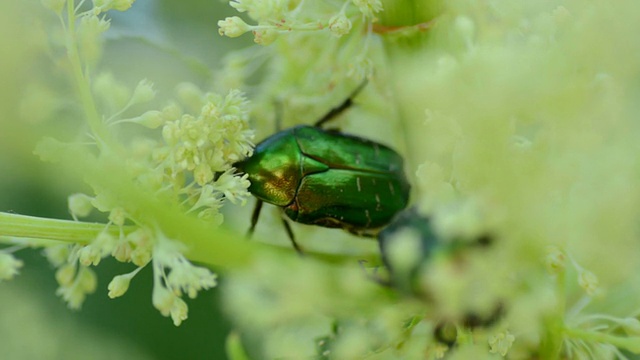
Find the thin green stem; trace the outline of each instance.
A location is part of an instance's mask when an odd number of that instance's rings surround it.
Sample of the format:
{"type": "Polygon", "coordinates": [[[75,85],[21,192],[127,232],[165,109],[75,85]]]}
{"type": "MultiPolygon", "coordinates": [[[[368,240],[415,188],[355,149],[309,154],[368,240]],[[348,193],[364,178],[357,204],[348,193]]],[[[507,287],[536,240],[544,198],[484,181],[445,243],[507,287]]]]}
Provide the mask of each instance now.
{"type": "Polygon", "coordinates": [[[571,328],[565,328],[564,330],[565,334],[573,338],[593,342],[612,345],[632,352],[637,354],[640,353],[640,337],[623,337],[605,333],[571,328]]]}
{"type": "MultiPolygon", "coordinates": [[[[6,213],[0,212],[0,236],[43,239],[63,241],[71,243],[79,243],[84,244],[88,243],[96,237],[99,233],[106,231],[116,236],[120,235],[120,229],[116,226],[106,226],[105,224],[80,222],[68,220],[41,218],[23,215],[6,213]]],[[[129,232],[132,228],[126,227],[124,229],[125,233],[129,232]]]]}
{"type": "MultiPolygon", "coordinates": [[[[107,232],[117,237],[121,234],[119,227],[100,223],[91,223],[66,220],[43,218],[0,212],[0,237],[10,237],[60,241],[69,243],[88,244],[100,233],[107,232]]],[[[193,236],[190,243],[192,246],[188,256],[190,260],[217,265],[221,264],[210,260],[220,256],[219,248],[210,249],[211,243],[193,236]]],[[[248,242],[226,247],[228,257],[235,246],[240,247],[247,257],[250,253],[249,246],[254,249],[263,248],[286,253],[292,253],[290,248],[283,248],[276,246],[264,245],[254,241],[252,246],[248,242]]],[[[354,261],[353,256],[315,252],[311,251],[305,255],[331,263],[338,263],[354,261]]],[[[370,263],[376,264],[380,261],[373,255],[361,254],[358,258],[364,259],[370,263]]],[[[122,233],[126,235],[139,227],[135,226],[126,226],[122,228],[122,233]]],[[[222,265],[233,267],[234,260],[224,261],[222,265]]],[[[189,229],[183,229],[186,233],[190,233],[189,229]]],[[[243,262],[247,259],[243,257],[239,262],[243,262]]],[[[212,232],[212,237],[216,236],[212,232]]]]}
{"type": "Polygon", "coordinates": [[[113,149],[112,145],[114,143],[111,139],[110,133],[101,119],[91,92],[89,81],[83,71],[82,63],[77,45],[76,32],[76,16],[74,4],[74,0],[67,0],[67,34],[66,43],[67,55],[70,62],[76,88],[86,116],[86,120],[94,135],[100,149],[104,149],[104,145],[107,144],[113,149]]]}
{"type": "Polygon", "coordinates": [[[564,333],[565,325],[564,321],[566,314],[566,276],[565,271],[561,271],[556,274],[555,285],[556,307],[552,314],[544,320],[545,325],[544,336],[541,343],[540,352],[541,357],[549,360],[559,359],[561,354],[564,338],[564,333]]]}

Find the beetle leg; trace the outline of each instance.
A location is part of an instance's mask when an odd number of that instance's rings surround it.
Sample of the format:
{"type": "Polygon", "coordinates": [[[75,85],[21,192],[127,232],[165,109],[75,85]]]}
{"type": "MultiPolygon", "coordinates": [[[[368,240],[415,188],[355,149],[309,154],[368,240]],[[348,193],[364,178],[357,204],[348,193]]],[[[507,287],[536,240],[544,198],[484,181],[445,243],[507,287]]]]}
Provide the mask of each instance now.
{"type": "Polygon", "coordinates": [[[325,123],[333,119],[341,113],[350,107],[353,103],[352,99],[355,98],[368,82],[366,78],[351,94],[343,103],[336,107],[331,110],[313,125],[316,127],[321,127],[325,123]]]}
{"type": "Polygon", "coordinates": [[[251,219],[251,224],[246,236],[249,240],[250,239],[255,229],[261,210],[263,203],[263,201],[259,199],[256,199],[256,203],[253,212],[251,219]]]}
{"type": "Polygon", "coordinates": [[[284,226],[287,233],[294,248],[299,255],[304,255],[304,254],[301,248],[297,243],[294,236],[293,232],[289,223],[283,216],[282,218],[283,226],[284,226]]]}

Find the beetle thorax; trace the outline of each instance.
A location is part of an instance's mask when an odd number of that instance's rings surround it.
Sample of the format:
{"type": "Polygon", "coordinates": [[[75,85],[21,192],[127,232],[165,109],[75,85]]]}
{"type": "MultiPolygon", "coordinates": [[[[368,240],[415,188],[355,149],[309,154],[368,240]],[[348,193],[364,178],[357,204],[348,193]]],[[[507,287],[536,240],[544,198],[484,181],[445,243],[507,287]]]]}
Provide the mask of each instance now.
{"type": "Polygon", "coordinates": [[[279,206],[285,206],[291,203],[295,197],[297,189],[302,177],[301,170],[301,153],[293,135],[285,131],[268,138],[256,146],[254,153],[251,157],[235,165],[239,170],[248,174],[248,178],[251,183],[249,190],[256,197],[266,202],[279,206]]]}

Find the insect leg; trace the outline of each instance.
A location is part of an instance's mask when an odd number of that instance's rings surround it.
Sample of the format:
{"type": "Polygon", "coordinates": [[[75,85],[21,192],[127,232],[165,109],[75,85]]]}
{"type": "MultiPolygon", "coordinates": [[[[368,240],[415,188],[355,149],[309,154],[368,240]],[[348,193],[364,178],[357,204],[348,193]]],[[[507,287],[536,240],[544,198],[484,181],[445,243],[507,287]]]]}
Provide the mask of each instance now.
{"type": "Polygon", "coordinates": [[[246,237],[250,239],[255,229],[261,210],[263,203],[263,201],[259,199],[256,199],[256,203],[252,214],[251,220],[251,224],[246,236],[246,237]]]}
{"type": "Polygon", "coordinates": [[[301,248],[297,243],[294,236],[293,232],[288,221],[283,217],[282,218],[283,225],[287,233],[294,248],[299,255],[304,255],[304,254],[301,248]]]}
{"type": "Polygon", "coordinates": [[[332,109],[313,125],[316,127],[321,127],[325,123],[333,119],[351,106],[353,103],[352,99],[355,98],[368,82],[366,78],[351,94],[343,103],[336,107],[332,109]]]}

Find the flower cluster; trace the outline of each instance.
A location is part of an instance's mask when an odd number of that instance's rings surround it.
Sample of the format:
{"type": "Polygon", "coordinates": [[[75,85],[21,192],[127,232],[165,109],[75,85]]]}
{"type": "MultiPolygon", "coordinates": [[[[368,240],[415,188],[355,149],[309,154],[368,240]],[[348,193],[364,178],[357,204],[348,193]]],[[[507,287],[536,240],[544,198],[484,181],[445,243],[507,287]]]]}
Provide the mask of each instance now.
{"type": "Polygon", "coordinates": [[[71,309],[79,309],[84,301],[87,295],[93,293],[97,287],[97,278],[94,271],[89,268],[89,264],[83,264],[79,262],[80,254],[85,248],[77,245],[58,245],[45,248],[45,254],[52,265],[57,267],[55,278],[59,285],[56,293],[63,298],[63,299],[71,309]]]}
{"type": "MultiPolygon", "coordinates": [[[[174,106],[167,107],[162,111],[148,111],[141,116],[130,119],[112,119],[111,124],[133,123],[153,129],[161,125],[164,142],[152,142],[138,138],[131,148],[131,164],[137,169],[134,181],[177,203],[182,203],[186,212],[195,212],[201,220],[217,226],[223,221],[219,210],[225,200],[244,203],[249,194],[247,176],[236,175],[231,165],[251,154],[253,133],[248,127],[248,103],[239,91],[231,91],[225,98],[211,93],[190,97],[190,104],[200,107],[200,115],[178,114],[174,106]],[[178,116],[176,120],[167,120],[167,116],[178,116]]],[[[181,255],[185,250],[169,239],[153,223],[144,225],[133,215],[136,211],[123,208],[108,192],[98,192],[97,196],[75,194],[69,197],[69,209],[74,218],[87,217],[94,208],[109,214],[109,223],[122,229],[118,237],[104,231],[87,246],[65,246],[70,253],[52,262],[59,267],[60,294],[75,308],[79,307],[85,295],[95,290],[95,282],[79,280],[96,278],[88,267],[98,265],[102,258],[110,256],[122,262],[131,262],[138,267],[129,274],[116,276],[109,286],[109,297],[117,297],[125,293],[131,280],[140,269],[152,261],[155,276],[153,303],[165,317],[170,315],[177,326],[187,318],[187,304],[179,298],[185,293],[192,298],[201,290],[215,286],[215,275],[205,268],[193,266],[181,255]],[[129,219],[141,225],[137,230],[125,233],[124,228],[129,219]]],[[[126,106],[150,100],[154,96],[149,81],[143,81],[137,86],[126,106]]]]}
{"type": "Polygon", "coordinates": [[[241,18],[237,16],[228,17],[218,22],[220,36],[237,37],[252,30],[255,43],[262,45],[269,45],[281,34],[300,31],[320,31],[327,30],[336,37],[340,37],[349,33],[352,27],[352,20],[357,14],[352,10],[358,9],[361,16],[372,21],[376,21],[375,14],[382,10],[382,3],[378,0],[360,0],[346,1],[340,9],[326,17],[318,17],[319,12],[325,11],[322,6],[300,2],[291,10],[289,1],[277,0],[262,1],[250,0],[232,0],[229,4],[240,12],[246,12],[252,20],[256,21],[258,25],[249,25],[241,18]]]}
{"type": "MultiPolygon", "coordinates": [[[[192,265],[181,253],[185,249],[180,249],[180,244],[174,241],[159,236],[156,242],[153,253],[154,286],[152,300],[155,307],[165,316],[170,315],[175,325],[179,326],[187,317],[188,306],[180,297],[185,293],[192,299],[196,297],[198,292],[216,286],[216,275],[211,273],[208,269],[192,265]]],[[[127,286],[131,276],[125,274],[126,278],[117,282],[122,282],[123,286],[127,286]]],[[[117,288],[114,283],[114,292],[121,293],[117,288]]]]}
{"type": "MultiPolygon", "coordinates": [[[[225,200],[244,203],[249,195],[247,175],[236,175],[231,165],[251,154],[253,133],[248,127],[248,104],[241,92],[231,91],[225,98],[212,93],[201,94],[191,86],[182,85],[182,100],[199,109],[199,115],[181,114],[178,107],[170,105],[159,111],[150,110],[137,117],[125,119],[110,118],[111,127],[131,123],[150,128],[162,127],[163,143],[137,138],[130,148],[130,164],[135,170],[134,182],[154,191],[160,196],[183,205],[185,212],[193,212],[202,220],[217,226],[222,222],[222,215],[219,211],[225,200]]],[[[144,224],[134,216],[136,209],[126,209],[108,192],[99,192],[95,196],[76,194],[69,197],[69,210],[75,219],[88,216],[94,208],[108,213],[109,224],[121,229],[119,237],[105,231],[86,246],[65,246],[70,253],[51,261],[59,268],[60,293],[73,309],[79,307],[86,294],[95,291],[95,281],[89,286],[78,280],[93,274],[89,267],[98,265],[103,257],[111,256],[122,262],[132,262],[138,268],[129,274],[117,276],[109,286],[110,297],[124,295],[130,280],[152,260],[155,277],[153,303],[166,316],[171,315],[177,326],[186,318],[186,303],[180,299],[183,290],[192,298],[200,290],[215,286],[214,275],[207,269],[190,265],[182,255],[183,248],[168,245],[174,240],[168,239],[154,223],[144,224]],[[123,226],[130,220],[141,226],[135,231],[125,232],[123,226]]],[[[155,97],[150,82],[144,80],[139,83],[124,107],[146,102],[155,97]]],[[[112,93],[105,89],[115,85],[113,79],[104,78],[99,85],[106,97],[112,93]]],[[[106,103],[115,103],[112,99],[106,103]]]]}
{"type": "Polygon", "coordinates": [[[168,147],[168,153],[162,161],[172,167],[167,169],[172,177],[177,177],[182,171],[191,171],[197,184],[202,186],[212,181],[215,173],[229,170],[231,164],[251,155],[253,146],[253,131],[248,128],[248,112],[247,101],[239,91],[231,91],[224,99],[215,94],[205,94],[200,114],[196,117],[187,114],[183,115],[177,120],[171,121],[165,124],[162,130],[163,137],[168,147]]]}
{"type": "Polygon", "coordinates": [[[0,250],[0,281],[4,281],[13,279],[17,275],[19,274],[19,269],[23,266],[23,262],[15,257],[12,253],[19,249],[17,248],[12,249],[10,248],[7,248],[0,250]]]}
{"type": "MultiPolygon", "coordinates": [[[[366,78],[370,78],[373,73],[374,57],[378,62],[381,51],[381,43],[374,37],[372,24],[377,20],[374,15],[382,11],[381,1],[297,2],[283,1],[253,1],[243,0],[228,2],[241,13],[245,13],[258,25],[248,25],[240,16],[234,16],[218,22],[220,35],[235,37],[252,30],[256,44],[273,46],[251,47],[224,55],[224,68],[219,71],[219,86],[225,91],[231,86],[246,86],[250,77],[264,78],[260,85],[261,90],[252,99],[253,109],[252,118],[259,136],[265,136],[273,132],[273,114],[277,113],[282,127],[315,121],[329,109],[341,101],[366,78]],[[283,42],[275,42],[279,38],[283,38],[283,42]],[[258,73],[264,66],[266,71],[258,73]]],[[[370,126],[373,117],[392,118],[392,108],[386,107],[378,113],[369,113],[370,118],[365,127],[376,133],[375,128],[370,126]]],[[[383,103],[384,99],[379,98],[371,103],[383,103]]]]}
{"type": "MultiPolygon", "coordinates": [[[[77,84],[89,129],[82,144],[63,143],[51,140],[42,141],[37,150],[43,159],[68,163],[73,167],[82,168],[82,162],[69,158],[69,153],[86,154],[89,160],[84,166],[115,164],[125,183],[118,188],[101,185],[100,178],[117,177],[98,166],[86,173],[98,171],[97,179],[85,179],[95,191],[93,195],[78,193],[68,197],[68,208],[75,221],[88,217],[95,210],[105,214],[108,221],[97,235],[87,243],[70,244],[57,241],[43,242],[35,246],[44,247],[46,257],[56,269],[57,292],[73,310],[80,308],[87,295],[93,293],[98,287],[96,273],[91,269],[107,257],[135,265],[134,271],[114,277],[108,286],[110,298],[124,295],[133,277],[151,262],[154,274],[153,305],[165,316],[171,316],[176,327],[187,318],[187,304],[182,300],[183,294],[194,299],[198,292],[216,286],[216,276],[209,269],[192,265],[183,254],[190,249],[180,244],[184,239],[170,238],[163,229],[169,225],[157,217],[148,215],[153,210],[122,195],[123,191],[130,194],[140,194],[187,214],[191,213],[209,227],[217,227],[223,219],[220,208],[226,200],[244,204],[249,194],[247,176],[237,174],[232,165],[253,153],[253,132],[248,126],[249,103],[240,91],[232,90],[225,96],[202,92],[191,84],[181,84],[177,91],[180,102],[172,101],[159,110],[149,109],[131,117],[123,117],[154,101],[156,94],[153,84],[144,78],[133,89],[121,83],[109,72],[83,72],[87,68],[92,68],[101,57],[103,33],[109,29],[110,23],[104,16],[104,12],[111,10],[125,11],[133,4],[131,0],[102,0],[93,2],[92,10],[79,12],[80,6],[69,13],[62,10],[71,2],[46,1],[45,5],[55,12],[65,25],[65,59],[75,71],[72,83],[77,84]],[[136,137],[128,138],[123,127],[139,127],[136,137]]],[[[12,255],[18,247],[0,250],[0,279],[7,280],[16,275],[23,264],[12,255]]]]}

